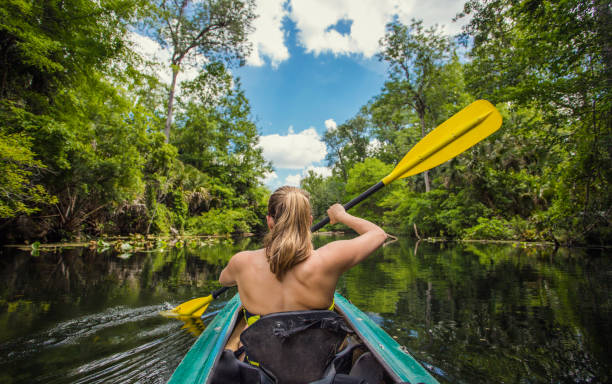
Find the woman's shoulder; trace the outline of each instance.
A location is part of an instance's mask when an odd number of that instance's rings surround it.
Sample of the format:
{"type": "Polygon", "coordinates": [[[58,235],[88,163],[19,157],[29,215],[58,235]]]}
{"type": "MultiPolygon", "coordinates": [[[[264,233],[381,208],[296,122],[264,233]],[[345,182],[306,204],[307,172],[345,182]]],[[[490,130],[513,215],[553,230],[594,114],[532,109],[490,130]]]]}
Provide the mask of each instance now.
{"type": "Polygon", "coordinates": [[[232,256],[232,262],[238,263],[247,262],[251,261],[254,258],[265,257],[265,249],[259,249],[255,250],[247,250],[241,251],[237,253],[232,256]]]}

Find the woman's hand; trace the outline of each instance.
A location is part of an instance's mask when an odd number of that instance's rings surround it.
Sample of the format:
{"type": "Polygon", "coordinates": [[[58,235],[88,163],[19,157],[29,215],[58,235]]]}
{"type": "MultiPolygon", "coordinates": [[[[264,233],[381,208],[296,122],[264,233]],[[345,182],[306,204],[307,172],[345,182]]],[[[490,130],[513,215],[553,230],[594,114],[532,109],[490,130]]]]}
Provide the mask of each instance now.
{"type": "Polygon", "coordinates": [[[342,218],[346,215],[346,211],[342,205],[337,203],[333,205],[327,210],[327,212],[328,216],[332,225],[342,221],[342,218]]]}

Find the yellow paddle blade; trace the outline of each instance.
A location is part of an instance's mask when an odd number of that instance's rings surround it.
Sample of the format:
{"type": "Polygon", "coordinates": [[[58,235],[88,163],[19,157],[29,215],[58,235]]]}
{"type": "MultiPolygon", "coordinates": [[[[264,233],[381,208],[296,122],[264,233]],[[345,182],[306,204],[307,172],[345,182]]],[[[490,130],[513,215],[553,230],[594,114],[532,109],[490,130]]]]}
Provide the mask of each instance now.
{"type": "Polygon", "coordinates": [[[207,309],[209,305],[209,303],[207,303],[199,309],[192,313],[191,316],[194,318],[200,318],[204,313],[207,309]]]}
{"type": "Polygon", "coordinates": [[[181,304],[173,309],[168,311],[161,312],[159,313],[167,317],[192,316],[194,313],[202,308],[205,310],[213,299],[212,295],[207,295],[209,296],[193,299],[181,304]]]}
{"type": "Polygon", "coordinates": [[[502,122],[502,117],[495,107],[486,100],[477,100],[447,120],[427,135],[409,151],[389,175],[383,178],[382,182],[387,185],[393,181],[423,172],[451,159],[487,137],[499,129],[502,122]]]}

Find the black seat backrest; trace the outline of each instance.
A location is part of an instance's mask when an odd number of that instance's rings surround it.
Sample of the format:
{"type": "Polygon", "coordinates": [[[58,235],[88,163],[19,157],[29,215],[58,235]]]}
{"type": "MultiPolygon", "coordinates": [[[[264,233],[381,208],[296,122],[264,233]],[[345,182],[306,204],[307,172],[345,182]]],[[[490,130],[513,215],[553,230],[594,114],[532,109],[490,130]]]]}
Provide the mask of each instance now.
{"type": "Polygon", "coordinates": [[[326,368],[334,357],[347,334],[352,332],[347,326],[342,317],[333,311],[322,310],[275,313],[263,316],[241,334],[240,339],[245,347],[248,360],[257,363],[275,376],[279,384],[307,383],[321,378],[326,368]]]}

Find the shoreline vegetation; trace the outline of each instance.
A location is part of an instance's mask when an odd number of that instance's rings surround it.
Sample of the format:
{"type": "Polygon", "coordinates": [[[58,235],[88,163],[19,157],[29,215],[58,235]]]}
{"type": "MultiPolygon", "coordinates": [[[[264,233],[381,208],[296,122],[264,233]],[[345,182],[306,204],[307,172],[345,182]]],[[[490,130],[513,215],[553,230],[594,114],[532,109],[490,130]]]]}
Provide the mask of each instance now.
{"type": "MultiPolygon", "coordinates": [[[[76,248],[86,248],[102,252],[113,251],[120,257],[126,258],[137,252],[163,251],[173,248],[198,248],[222,244],[230,244],[241,239],[254,237],[259,238],[257,234],[249,233],[235,235],[190,235],[168,236],[151,235],[146,237],[138,236],[121,236],[105,237],[83,241],[79,241],[52,243],[42,243],[38,242],[18,244],[5,244],[1,247],[21,250],[37,256],[42,252],[54,252],[76,248]]],[[[505,244],[523,248],[541,247],[550,248],[550,247],[559,248],[557,244],[550,242],[530,242],[515,240],[483,239],[460,239],[438,238],[436,237],[419,239],[414,243],[418,250],[418,243],[452,243],[505,244]]],[[[314,233],[313,236],[327,237],[332,236],[344,236],[352,233],[345,231],[327,231],[314,233]]],[[[586,245],[578,248],[595,249],[610,249],[612,246],[600,245],[586,245]]],[[[388,234],[388,240],[383,247],[398,241],[402,237],[388,234]]]]}
{"type": "MultiPolygon", "coordinates": [[[[269,192],[262,182],[273,166],[262,157],[256,120],[239,81],[229,70],[244,63],[249,51],[248,35],[255,17],[253,0],[161,1],[155,4],[134,0],[71,0],[44,3],[7,0],[0,9],[0,149],[0,243],[41,243],[137,233],[144,237],[157,235],[263,233],[269,192]],[[129,34],[134,30],[146,30],[173,53],[176,60],[161,67],[139,57],[129,34]],[[207,59],[195,80],[182,82],[181,71],[187,69],[185,46],[207,59]],[[162,84],[156,74],[163,71],[172,75],[172,85],[162,84]]],[[[346,202],[377,182],[427,133],[475,99],[489,99],[501,112],[505,121],[500,131],[454,159],[420,175],[397,181],[354,209],[354,214],[380,224],[387,232],[422,238],[474,241],[481,239],[551,243],[555,246],[611,245],[612,239],[612,12],[607,1],[525,2],[468,0],[458,18],[470,17],[461,36],[447,37],[436,27],[427,28],[417,19],[407,26],[395,20],[387,26],[377,57],[389,69],[384,85],[354,116],[324,134],[330,177],[309,172],[300,185],[311,194],[314,217],[322,217],[330,204],[346,202]]]]}

